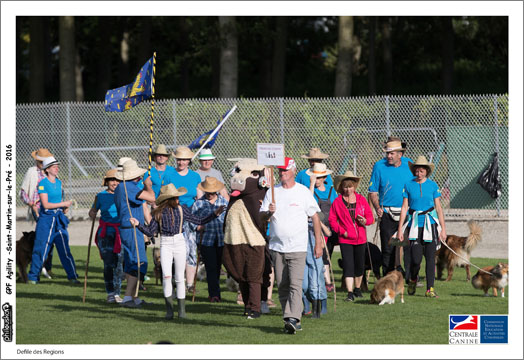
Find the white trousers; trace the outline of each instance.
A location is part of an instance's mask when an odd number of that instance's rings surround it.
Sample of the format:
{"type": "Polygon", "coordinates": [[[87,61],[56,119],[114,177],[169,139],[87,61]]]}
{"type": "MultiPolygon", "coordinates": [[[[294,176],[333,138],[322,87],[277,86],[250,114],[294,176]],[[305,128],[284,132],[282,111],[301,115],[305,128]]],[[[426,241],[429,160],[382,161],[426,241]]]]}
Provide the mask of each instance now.
{"type": "Polygon", "coordinates": [[[163,276],[163,289],[164,297],[171,297],[173,292],[172,277],[172,265],[174,260],[175,268],[175,273],[176,293],[177,299],[185,299],[185,287],[184,276],[186,261],[186,244],[184,235],[182,233],[172,236],[161,236],[160,243],[160,258],[163,276]]]}

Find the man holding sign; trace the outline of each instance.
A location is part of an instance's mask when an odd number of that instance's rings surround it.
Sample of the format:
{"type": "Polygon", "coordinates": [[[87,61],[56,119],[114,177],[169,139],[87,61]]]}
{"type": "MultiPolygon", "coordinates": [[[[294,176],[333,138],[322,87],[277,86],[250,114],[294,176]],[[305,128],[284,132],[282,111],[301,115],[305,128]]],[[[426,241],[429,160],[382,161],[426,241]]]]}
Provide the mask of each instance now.
{"type": "Polygon", "coordinates": [[[312,217],[315,236],[315,247],[314,254],[316,258],[322,257],[323,241],[321,233],[320,221],[317,214],[321,210],[308,188],[295,182],[296,168],[295,162],[292,158],[286,157],[283,166],[277,166],[281,183],[274,187],[274,201],[269,190],[266,194],[260,210],[263,219],[271,220],[269,246],[275,270],[275,275],[285,323],[285,331],[289,334],[293,334],[298,330],[302,330],[300,322],[303,308],[302,299],[302,284],[307,251],[308,233],[308,217],[312,217]]]}

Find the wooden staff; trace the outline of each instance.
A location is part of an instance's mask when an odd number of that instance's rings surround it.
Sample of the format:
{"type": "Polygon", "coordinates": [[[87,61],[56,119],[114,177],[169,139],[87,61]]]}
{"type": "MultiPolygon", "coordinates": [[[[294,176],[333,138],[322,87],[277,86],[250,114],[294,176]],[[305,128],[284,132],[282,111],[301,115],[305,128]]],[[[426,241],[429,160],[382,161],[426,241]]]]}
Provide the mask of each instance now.
{"type": "MultiPolygon", "coordinates": [[[[83,296],[83,303],[85,303],[87,285],[88,269],[90,257],[90,252],[94,227],[95,222],[96,218],[96,212],[94,218],[93,216],[92,222],[89,239],[86,266],[84,281],[83,296]]],[[[97,198],[97,196],[96,195],[95,198],[93,207],[96,211],[97,198]]]]}
{"type": "Polygon", "coordinates": [[[273,165],[270,166],[271,176],[271,187],[272,203],[275,203],[274,190],[274,169],[273,165]]]}

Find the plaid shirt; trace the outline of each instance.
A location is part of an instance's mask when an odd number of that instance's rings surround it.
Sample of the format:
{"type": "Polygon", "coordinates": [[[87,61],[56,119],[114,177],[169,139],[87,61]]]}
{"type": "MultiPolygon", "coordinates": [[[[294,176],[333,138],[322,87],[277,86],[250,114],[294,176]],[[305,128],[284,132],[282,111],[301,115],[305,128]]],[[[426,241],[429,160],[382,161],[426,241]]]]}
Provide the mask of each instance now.
{"type": "MultiPolygon", "coordinates": [[[[44,171],[39,169],[35,165],[34,169],[36,170],[37,176],[37,180],[36,185],[34,189],[30,189],[24,190],[26,189],[21,188],[20,192],[20,196],[22,200],[25,204],[33,203],[34,205],[38,205],[40,202],[40,198],[37,190],[38,184],[42,179],[46,177],[44,171]],[[32,190],[32,196],[30,197],[28,193],[29,192],[30,194],[32,190]]],[[[34,173],[32,174],[26,174],[26,176],[35,176],[34,173]]]]}
{"type": "MultiPolygon", "coordinates": [[[[221,215],[205,225],[205,227],[202,239],[201,245],[206,246],[215,246],[216,243],[218,247],[224,246],[224,230],[223,230],[225,215],[225,211],[221,215]]],[[[227,207],[228,201],[219,194],[216,203],[212,204],[203,196],[194,203],[191,209],[194,215],[205,216],[214,212],[216,208],[223,205],[227,207]]],[[[197,233],[197,242],[200,242],[200,234],[197,233]]],[[[190,225],[192,229],[196,231],[196,225],[190,225]]]]}
{"type": "MultiPolygon", "coordinates": [[[[180,233],[180,214],[177,208],[166,207],[162,212],[161,218],[162,222],[161,235],[166,236],[172,236],[180,233]]],[[[202,217],[192,214],[190,209],[186,205],[181,205],[183,212],[183,220],[192,223],[199,225],[207,223],[216,217],[214,213],[212,212],[206,216],[202,217]]],[[[159,232],[159,224],[153,216],[149,225],[145,225],[139,224],[138,227],[141,232],[150,237],[152,237],[159,232]]]]}

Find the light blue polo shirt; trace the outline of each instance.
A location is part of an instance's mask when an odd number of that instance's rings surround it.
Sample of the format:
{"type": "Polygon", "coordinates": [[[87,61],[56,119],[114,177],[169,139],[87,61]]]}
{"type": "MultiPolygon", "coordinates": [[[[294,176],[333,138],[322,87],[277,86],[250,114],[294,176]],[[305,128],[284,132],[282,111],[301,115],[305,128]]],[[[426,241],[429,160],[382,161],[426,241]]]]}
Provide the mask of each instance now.
{"type": "MultiPolygon", "coordinates": [[[[152,188],[155,194],[156,199],[158,197],[160,192],[161,186],[169,184],[173,177],[176,170],[171,166],[167,165],[165,171],[159,171],[154,167],[151,168],[151,174],[152,188]]],[[[145,181],[149,176],[149,172],[145,172],[143,180],[145,181]]]]}
{"type": "Polygon", "coordinates": [[[397,167],[388,164],[387,159],[382,159],[376,162],[373,168],[369,185],[368,192],[378,193],[381,206],[401,207],[403,200],[403,195],[402,195],[405,184],[414,177],[409,168],[408,163],[413,161],[410,159],[402,156],[401,161],[401,165],[397,167]]]}
{"type": "Polygon", "coordinates": [[[62,183],[57,177],[54,184],[50,182],[46,176],[39,182],[38,187],[38,194],[48,194],[48,202],[54,204],[62,202],[62,183]]]}
{"type": "Polygon", "coordinates": [[[177,189],[180,187],[184,187],[188,190],[187,193],[179,197],[180,203],[190,208],[193,204],[197,195],[197,186],[201,183],[201,179],[199,174],[194,171],[189,169],[187,174],[184,176],[182,176],[175,170],[171,180],[170,181],[174,184],[177,189]]]}
{"type": "MultiPolygon", "coordinates": [[[[437,184],[428,178],[424,183],[420,184],[414,180],[408,181],[405,185],[403,192],[403,197],[408,199],[409,208],[416,211],[426,211],[435,206],[434,199],[439,198],[441,194],[437,184]]],[[[423,227],[425,215],[418,215],[418,221],[419,227],[423,227]]],[[[436,222],[430,217],[431,225],[436,222]]]]}

